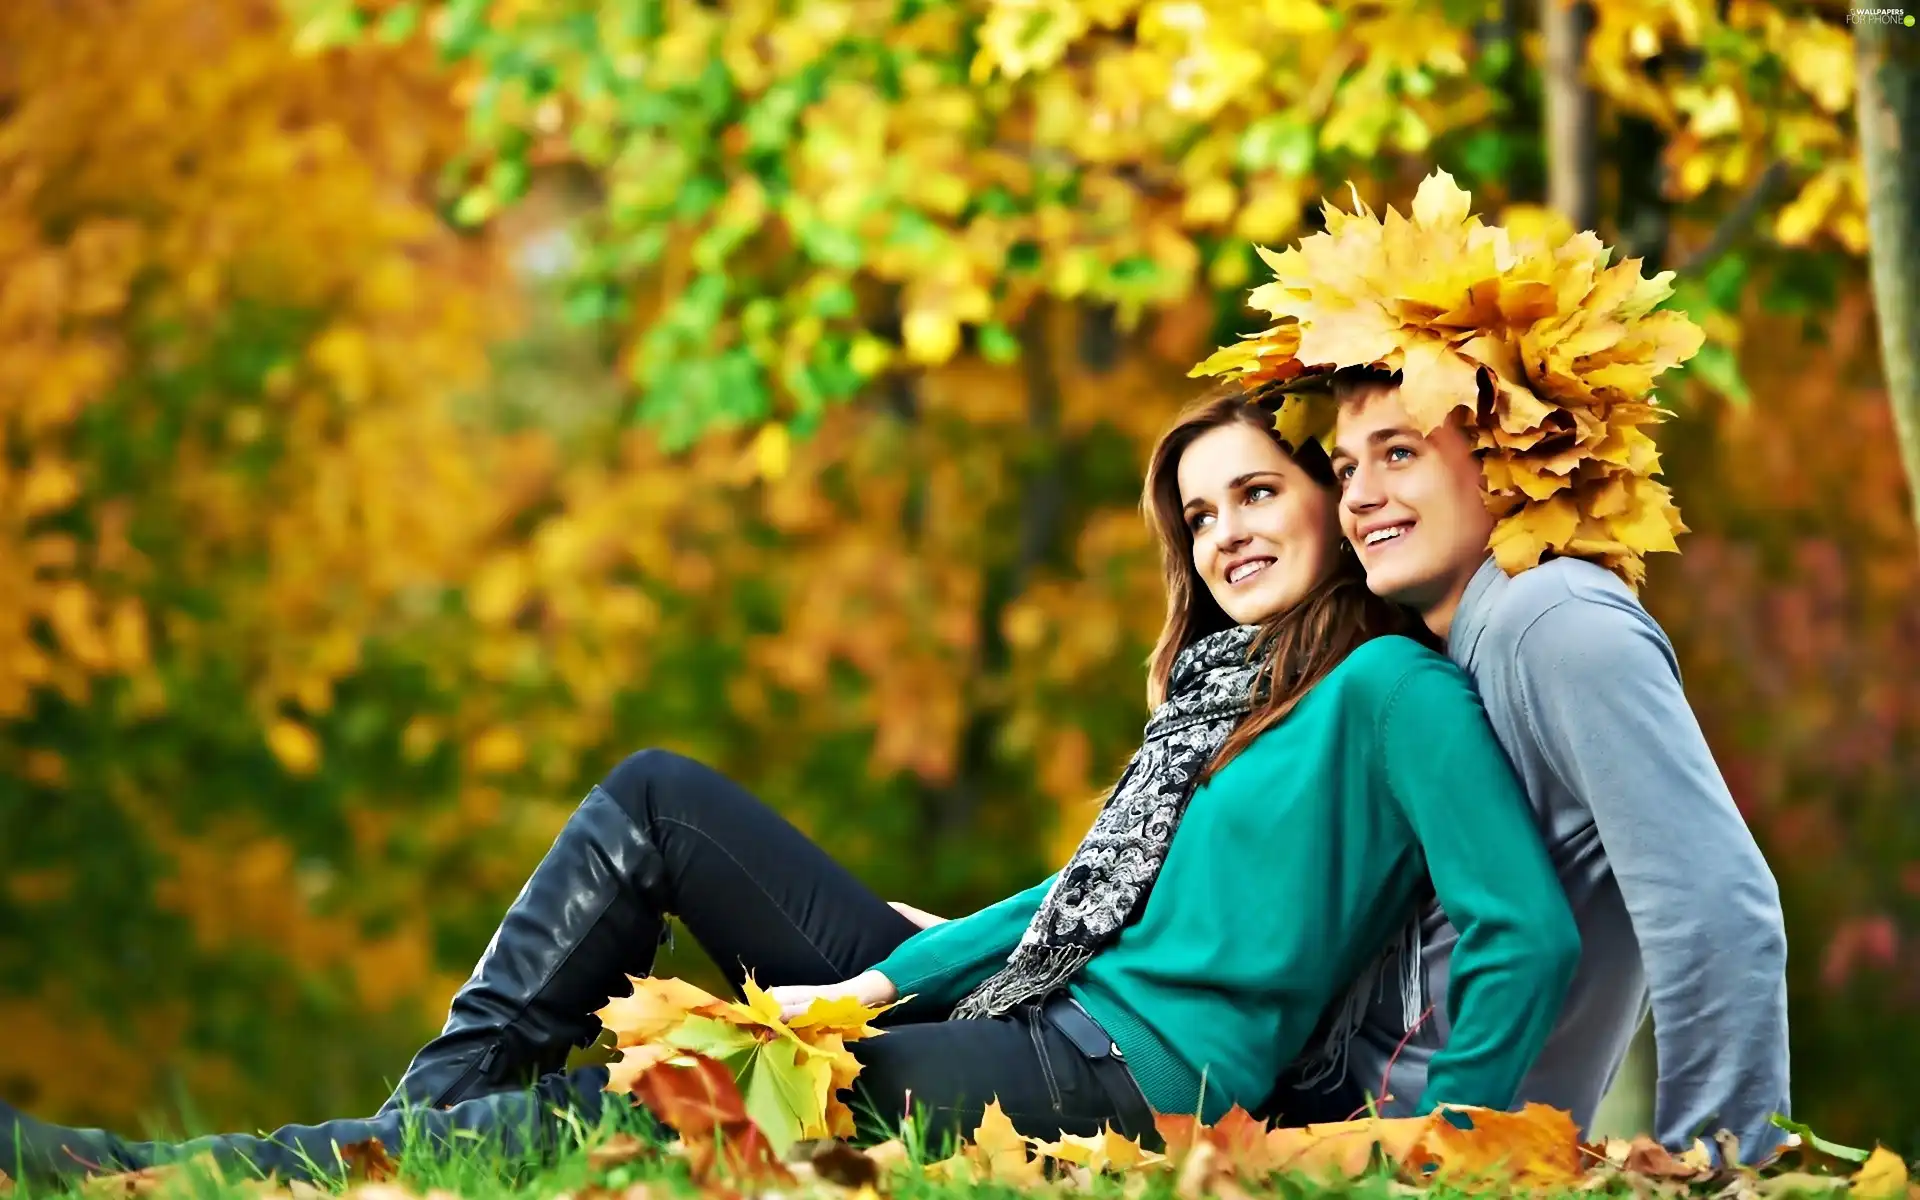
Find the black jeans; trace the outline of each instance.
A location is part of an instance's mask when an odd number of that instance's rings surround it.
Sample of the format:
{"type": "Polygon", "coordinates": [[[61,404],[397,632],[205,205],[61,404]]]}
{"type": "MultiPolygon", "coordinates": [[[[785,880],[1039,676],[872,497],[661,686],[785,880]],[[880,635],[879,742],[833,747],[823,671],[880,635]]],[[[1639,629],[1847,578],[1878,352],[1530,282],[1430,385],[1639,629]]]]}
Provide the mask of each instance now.
{"type": "MultiPolygon", "coordinates": [[[[838,983],[871,968],[919,930],[780,815],[728,778],[693,760],[662,751],[644,751],[623,761],[587,799],[615,802],[660,851],[665,866],[659,898],[736,985],[750,972],[761,985],[838,983]]],[[[972,1133],[987,1103],[996,1099],[1018,1129],[1032,1136],[1096,1133],[1107,1123],[1131,1136],[1153,1135],[1143,1124],[1144,1101],[1135,1094],[1112,1095],[1121,1086],[1036,1009],[998,1019],[951,1021],[938,1012],[885,1022],[887,1034],[851,1045],[863,1068],[850,1101],[869,1136],[890,1136],[908,1111],[919,1113],[930,1136],[972,1133]]],[[[629,973],[640,974],[651,966],[652,942],[639,946],[629,973]]]]}
{"type": "MultiPolygon", "coordinates": [[[[781,817],[737,784],[704,765],[671,753],[647,750],[626,759],[584,800],[572,821],[613,822],[649,866],[620,894],[565,896],[566,903],[597,904],[584,923],[617,921],[619,937],[581,943],[621,947],[619,961],[567,962],[564,967],[602,992],[625,992],[624,977],[650,973],[667,914],[678,918],[737,986],[749,971],[762,986],[836,983],[870,969],[918,929],[781,817]]],[[[849,1098],[865,1140],[894,1136],[904,1115],[915,1115],[932,1148],[973,1131],[989,1102],[996,1100],[1022,1134],[1053,1139],[1062,1133],[1095,1134],[1106,1124],[1126,1135],[1153,1140],[1152,1114],[1119,1060],[1090,1054],[1084,1020],[1062,1025],[1057,1004],[986,1020],[947,1020],[944,1013],[889,1012],[884,1035],[852,1044],[862,1069],[849,1098]]],[[[544,1155],[563,1140],[568,1125],[556,1109],[593,1122],[605,1104],[603,1067],[545,1075],[535,1091],[499,1092],[450,1105],[282,1128],[269,1135],[220,1135],[183,1144],[131,1143],[101,1132],[47,1126],[0,1104],[0,1158],[27,1166],[29,1179],[71,1173],[75,1162],[125,1169],[209,1151],[224,1166],[304,1179],[336,1168],[340,1149],[378,1137],[391,1151],[456,1147],[472,1135],[495,1136],[514,1154],[544,1155]]],[[[592,1025],[589,1011],[558,1016],[592,1025]]]]}

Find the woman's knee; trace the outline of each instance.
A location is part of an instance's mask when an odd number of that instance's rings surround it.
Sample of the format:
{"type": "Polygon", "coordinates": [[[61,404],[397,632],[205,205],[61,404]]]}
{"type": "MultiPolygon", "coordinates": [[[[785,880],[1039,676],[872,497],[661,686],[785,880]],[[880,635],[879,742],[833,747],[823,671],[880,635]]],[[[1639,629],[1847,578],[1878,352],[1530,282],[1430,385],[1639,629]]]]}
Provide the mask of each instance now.
{"type": "Polygon", "coordinates": [[[692,761],[671,751],[657,748],[645,748],[630,754],[611,770],[602,780],[598,787],[636,817],[654,792],[665,786],[671,786],[675,778],[684,773],[684,766],[692,761]]]}
{"type": "Polygon", "coordinates": [[[714,784],[725,780],[714,769],[690,757],[661,748],[647,748],[632,753],[610,771],[599,786],[638,825],[645,828],[661,815],[678,815],[685,819],[703,798],[714,790],[714,784]]]}

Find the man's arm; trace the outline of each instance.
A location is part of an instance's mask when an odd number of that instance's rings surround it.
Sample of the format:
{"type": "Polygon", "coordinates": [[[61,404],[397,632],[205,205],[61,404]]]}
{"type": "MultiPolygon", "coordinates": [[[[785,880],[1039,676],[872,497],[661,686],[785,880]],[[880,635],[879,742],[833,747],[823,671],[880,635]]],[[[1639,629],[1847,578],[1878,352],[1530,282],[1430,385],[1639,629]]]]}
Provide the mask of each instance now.
{"type": "Polygon", "coordinates": [[[1546,610],[1522,636],[1515,650],[1516,689],[1531,730],[1560,780],[1588,806],[1635,930],[1651,995],[1658,1061],[1654,1135],[1669,1146],[1685,1146],[1697,1134],[1725,1127],[1736,1133],[1749,1160],[1770,1151],[1783,1137],[1768,1118],[1788,1111],[1789,1077],[1785,978],[1786,943],[1777,885],[1725,784],[1682,689],[1671,647],[1643,609],[1572,597],[1546,610]]]}

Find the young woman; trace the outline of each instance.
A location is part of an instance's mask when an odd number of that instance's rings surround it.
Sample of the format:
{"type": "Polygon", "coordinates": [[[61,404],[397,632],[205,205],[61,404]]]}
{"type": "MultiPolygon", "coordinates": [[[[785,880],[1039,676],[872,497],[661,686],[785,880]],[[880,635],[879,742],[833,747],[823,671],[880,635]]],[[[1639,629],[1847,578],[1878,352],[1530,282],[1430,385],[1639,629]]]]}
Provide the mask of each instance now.
{"type": "Polygon", "coordinates": [[[1452,1038],[1431,1063],[1421,1109],[1442,1101],[1505,1108],[1553,1024],[1580,950],[1576,930],[1521,793],[1463,673],[1418,640],[1405,610],[1373,596],[1339,528],[1333,474],[1319,445],[1286,446],[1260,398],[1224,393],[1191,409],[1155,447],[1143,503],[1164,550],[1169,616],[1150,663],[1145,740],[1062,872],[977,914],[920,929],[741,788],[704,766],[657,750],[630,757],[589,794],[516,900],[434,1041],[419,1053],[380,1116],[160,1147],[46,1125],[0,1107],[0,1162],[51,1175],[207,1151],[292,1177],[371,1137],[414,1147],[478,1129],[533,1150],[555,1135],[552,1105],[596,1111],[603,1070],[554,1073],[597,1029],[592,1013],[649,966],[669,912],[737,979],[750,971],[793,1010],[824,994],[884,1002],[911,995],[884,1035],[858,1044],[857,1104],[886,1128],[911,1108],[940,1133],[969,1130],[994,1098],[1027,1134],[1094,1133],[1104,1124],[1151,1138],[1154,1111],[1220,1115],[1234,1104],[1257,1107],[1321,1028],[1319,1058],[1337,1064],[1351,1023],[1320,1021],[1346,989],[1385,985],[1382,949],[1410,926],[1430,884],[1459,931],[1447,1003],[1452,1038]]]}

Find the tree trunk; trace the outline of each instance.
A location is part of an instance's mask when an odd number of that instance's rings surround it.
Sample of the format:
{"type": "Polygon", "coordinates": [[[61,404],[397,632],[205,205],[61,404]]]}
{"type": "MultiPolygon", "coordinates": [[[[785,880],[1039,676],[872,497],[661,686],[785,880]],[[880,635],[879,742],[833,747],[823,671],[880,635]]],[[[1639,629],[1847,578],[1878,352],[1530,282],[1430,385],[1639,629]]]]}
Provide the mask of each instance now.
{"type": "Polygon", "coordinates": [[[1596,228],[1598,215],[1596,97],[1582,76],[1587,42],[1593,23],[1592,9],[1582,0],[1540,0],[1540,22],[1545,44],[1543,83],[1546,114],[1545,127],[1548,157],[1548,201],[1580,230],[1596,228]]]}
{"type": "Polygon", "coordinates": [[[1916,513],[1920,511],[1920,34],[1895,24],[1856,24],[1858,97],[1857,121],[1866,182],[1871,277],[1885,379],[1895,423],[1896,434],[1916,513]]]}
{"type": "Polygon", "coordinates": [[[1012,657],[1002,627],[1007,609],[1025,592],[1033,575],[1053,555],[1062,534],[1067,502],[1066,452],[1060,433],[1060,389],[1053,340],[1049,335],[1050,308],[1044,301],[1033,302],[1020,326],[1021,360],[1028,398],[1028,426],[1020,454],[1017,523],[1011,530],[1015,550],[1008,560],[989,569],[984,580],[978,621],[979,643],[973,701],[961,738],[957,769],[950,785],[923,790],[921,820],[929,871],[943,844],[971,827],[992,786],[995,747],[1004,725],[1006,703],[998,696],[1012,657]]]}

